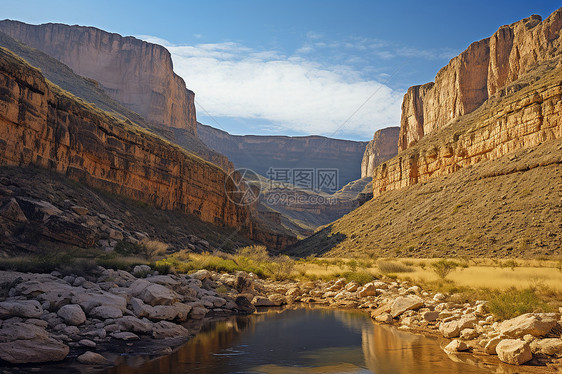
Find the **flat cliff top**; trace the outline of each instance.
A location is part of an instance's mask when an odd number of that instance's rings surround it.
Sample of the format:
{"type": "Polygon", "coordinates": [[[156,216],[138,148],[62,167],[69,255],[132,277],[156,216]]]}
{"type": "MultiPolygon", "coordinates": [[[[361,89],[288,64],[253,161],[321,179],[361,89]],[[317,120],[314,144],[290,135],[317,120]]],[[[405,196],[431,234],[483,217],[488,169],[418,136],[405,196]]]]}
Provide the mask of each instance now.
{"type": "Polygon", "coordinates": [[[358,141],[334,138],[318,135],[289,136],[283,135],[235,135],[231,134],[226,131],[207,125],[198,122],[198,130],[211,135],[227,138],[232,138],[238,141],[245,142],[261,142],[265,143],[274,142],[304,142],[312,140],[318,141],[337,142],[346,143],[361,146],[365,146],[369,141],[358,141]]]}

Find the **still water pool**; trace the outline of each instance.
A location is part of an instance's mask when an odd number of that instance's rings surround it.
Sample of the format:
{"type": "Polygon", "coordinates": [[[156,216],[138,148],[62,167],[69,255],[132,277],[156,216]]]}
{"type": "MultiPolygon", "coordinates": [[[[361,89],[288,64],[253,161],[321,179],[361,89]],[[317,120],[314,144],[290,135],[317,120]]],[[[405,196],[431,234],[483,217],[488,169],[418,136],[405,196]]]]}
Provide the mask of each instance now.
{"type": "Polygon", "coordinates": [[[492,360],[487,362],[467,354],[449,356],[440,349],[441,339],[416,335],[391,327],[374,324],[365,313],[327,309],[301,308],[298,309],[271,310],[255,315],[229,318],[223,321],[214,322],[202,328],[201,332],[171,355],[148,361],[141,361],[137,358],[123,357],[120,365],[109,370],[106,374],[199,373],[217,374],[222,373],[343,373],[411,374],[422,373],[479,373],[494,372],[499,369],[506,373],[512,372],[511,367],[503,364],[501,368],[492,360]]]}

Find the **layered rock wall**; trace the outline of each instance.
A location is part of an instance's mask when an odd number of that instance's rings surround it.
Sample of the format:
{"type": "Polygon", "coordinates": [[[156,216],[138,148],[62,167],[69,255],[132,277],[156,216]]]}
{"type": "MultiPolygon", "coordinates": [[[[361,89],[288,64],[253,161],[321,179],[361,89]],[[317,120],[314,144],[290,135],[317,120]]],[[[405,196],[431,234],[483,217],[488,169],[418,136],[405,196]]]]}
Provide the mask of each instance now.
{"type": "Polygon", "coordinates": [[[339,184],[338,188],[352,181],[360,178],[361,174],[360,165],[367,142],[345,140],[316,136],[291,137],[287,136],[257,136],[249,135],[243,136],[233,135],[207,125],[198,124],[198,136],[207,146],[225,155],[238,167],[249,168],[263,175],[267,175],[269,168],[282,169],[316,168],[321,169],[325,168],[338,170],[339,184]]]}
{"type": "Polygon", "coordinates": [[[492,37],[472,43],[464,52],[454,58],[438,72],[434,83],[411,87],[403,98],[399,150],[404,150],[413,145],[426,135],[449,124],[458,117],[470,113],[479,107],[490,97],[506,86],[536,67],[536,65],[559,55],[562,44],[560,33],[562,26],[562,9],[558,9],[541,23],[541,16],[534,15],[510,25],[502,26],[492,37]]]}
{"type": "Polygon", "coordinates": [[[0,165],[32,165],[52,170],[107,191],[152,204],[166,210],[177,209],[196,215],[205,222],[251,230],[248,210],[229,201],[225,193],[225,173],[219,168],[198,158],[126,121],[120,121],[74,97],[54,85],[47,83],[41,73],[5,49],[0,49],[0,165]]]}
{"type": "Polygon", "coordinates": [[[400,153],[392,159],[378,166],[373,172],[373,192],[375,197],[386,191],[405,187],[418,183],[426,182],[430,178],[449,174],[468,166],[487,160],[493,160],[516,150],[534,147],[550,140],[562,138],[562,63],[552,61],[558,65],[549,72],[545,72],[546,68],[529,78],[530,82],[539,79],[533,83],[518,81],[507,87],[475,111],[458,119],[446,127],[426,136],[415,145],[400,153]],[[520,89],[521,84],[527,86],[520,89]]]}
{"type": "Polygon", "coordinates": [[[15,21],[6,20],[0,22],[0,31],[26,44],[42,51],[67,65],[80,75],[95,79],[110,96],[153,123],[180,129],[186,129],[192,134],[196,134],[196,113],[194,103],[194,93],[186,88],[183,79],[174,73],[170,53],[164,47],[142,41],[132,37],[124,37],[95,28],[60,24],[31,25],[15,21]]]}
{"type": "Polygon", "coordinates": [[[390,127],[376,131],[372,140],[366,146],[361,165],[361,178],[372,177],[374,169],[381,163],[395,156],[398,152],[397,146],[400,128],[398,127],[390,127]]]}

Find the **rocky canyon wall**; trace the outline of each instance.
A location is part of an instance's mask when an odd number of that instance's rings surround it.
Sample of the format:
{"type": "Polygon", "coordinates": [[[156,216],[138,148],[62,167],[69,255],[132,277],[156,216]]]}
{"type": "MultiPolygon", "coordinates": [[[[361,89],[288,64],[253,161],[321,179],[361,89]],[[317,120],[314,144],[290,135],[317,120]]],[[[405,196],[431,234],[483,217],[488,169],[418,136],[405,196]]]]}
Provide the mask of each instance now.
{"type": "Polygon", "coordinates": [[[80,75],[95,79],[111,97],[155,124],[186,130],[192,134],[196,134],[196,113],[194,103],[194,93],[187,89],[184,80],[174,73],[170,54],[164,47],[142,41],[132,37],[124,37],[92,27],[72,26],[61,24],[53,24],[31,25],[15,21],[5,20],[0,22],[0,30],[14,38],[51,56],[67,65],[80,75]]]}
{"type": "Polygon", "coordinates": [[[372,177],[374,169],[383,162],[395,156],[398,152],[398,142],[400,127],[390,127],[376,131],[372,140],[366,146],[361,165],[361,178],[372,177]]]}
{"type": "Polygon", "coordinates": [[[217,225],[236,227],[251,236],[250,214],[247,209],[231,203],[224,192],[226,174],[220,168],[197,157],[125,120],[118,119],[78,99],[45,80],[41,73],[5,49],[0,48],[0,165],[24,166],[32,165],[58,172],[74,180],[81,181],[103,190],[148,203],[165,210],[177,209],[197,216],[202,220],[217,225]]]}
{"type": "Polygon", "coordinates": [[[424,182],[431,178],[446,175],[485,160],[493,160],[513,151],[534,147],[553,139],[562,138],[562,62],[554,60],[503,89],[472,113],[462,116],[446,127],[432,132],[404,151],[400,152],[396,157],[381,164],[373,172],[373,195],[377,196],[386,191],[397,189],[424,182]]]}
{"type": "Polygon", "coordinates": [[[339,188],[348,183],[361,177],[360,163],[364,153],[367,142],[345,140],[316,136],[291,137],[287,136],[260,136],[248,135],[244,136],[232,135],[224,131],[198,123],[198,136],[209,147],[225,155],[234,163],[235,167],[249,168],[266,177],[269,168],[287,169],[296,168],[334,168],[339,170],[339,188]]]}
{"type": "Polygon", "coordinates": [[[562,43],[560,36],[562,25],[562,9],[558,9],[541,23],[541,16],[535,15],[509,25],[503,26],[489,38],[472,43],[465,51],[451,60],[448,65],[439,71],[434,82],[410,88],[405,95],[402,106],[401,125],[399,144],[399,151],[405,150],[416,143],[424,136],[449,124],[458,117],[472,112],[503,88],[523,76],[544,61],[559,56],[562,43]]]}

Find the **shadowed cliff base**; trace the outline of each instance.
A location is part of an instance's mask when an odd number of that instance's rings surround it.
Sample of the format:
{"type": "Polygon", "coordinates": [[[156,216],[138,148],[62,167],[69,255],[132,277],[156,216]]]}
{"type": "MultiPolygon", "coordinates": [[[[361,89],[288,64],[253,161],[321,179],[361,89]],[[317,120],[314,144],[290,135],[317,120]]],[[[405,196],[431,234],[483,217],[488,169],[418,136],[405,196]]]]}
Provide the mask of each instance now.
{"type": "Polygon", "coordinates": [[[310,237],[286,249],[288,254],[304,257],[313,254],[342,257],[358,256],[452,257],[457,256],[513,257],[562,256],[562,224],[559,219],[562,213],[562,206],[560,200],[562,173],[562,139],[555,139],[533,148],[511,153],[493,161],[485,161],[443,177],[432,178],[427,182],[388,192],[372,200],[310,237]]]}
{"type": "Polygon", "coordinates": [[[118,244],[122,241],[127,241],[128,233],[147,237],[168,244],[170,251],[185,249],[195,251],[212,250],[216,249],[226,252],[232,252],[239,248],[253,243],[234,228],[218,227],[202,221],[198,217],[176,210],[164,211],[144,203],[130,199],[71,180],[57,173],[34,167],[5,167],[0,168],[0,226],[3,230],[0,239],[1,254],[34,253],[43,249],[67,248],[68,249],[84,247],[81,237],[75,236],[81,233],[94,239],[93,248],[103,248],[98,244],[115,240],[118,244]],[[56,236],[46,230],[42,223],[29,220],[15,222],[4,208],[11,199],[47,202],[63,211],[48,218],[47,225],[50,219],[63,214],[66,223],[64,232],[58,232],[56,236]],[[81,215],[74,212],[72,207],[82,207],[81,215]],[[88,230],[77,232],[72,230],[86,226],[88,230]],[[113,221],[117,223],[119,227],[112,228],[113,221]],[[121,232],[122,239],[116,231],[121,232]],[[71,213],[64,213],[68,209],[71,213]]]}

